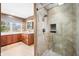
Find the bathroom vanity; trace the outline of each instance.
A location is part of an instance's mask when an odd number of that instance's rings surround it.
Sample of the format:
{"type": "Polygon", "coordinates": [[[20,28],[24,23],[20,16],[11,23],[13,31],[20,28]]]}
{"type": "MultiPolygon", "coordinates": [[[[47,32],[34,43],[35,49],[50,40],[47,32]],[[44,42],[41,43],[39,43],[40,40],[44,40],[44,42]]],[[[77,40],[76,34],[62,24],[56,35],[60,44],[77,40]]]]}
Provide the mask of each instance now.
{"type": "Polygon", "coordinates": [[[1,46],[5,46],[8,45],[21,41],[21,34],[19,33],[17,34],[6,34],[8,35],[4,34],[6,35],[1,35],[1,46]]]}
{"type": "Polygon", "coordinates": [[[32,45],[34,42],[34,33],[28,33],[30,34],[26,33],[27,34],[21,33],[11,33],[7,34],[9,33],[6,34],[2,33],[1,36],[1,46],[4,46],[12,44],[17,42],[21,42],[20,41],[28,45],[32,45]]]}
{"type": "Polygon", "coordinates": [[[32,45],[34,42],[34,34],[32,33],[28,34],[22,34],[22,42],[28,45],[32,45]]]}

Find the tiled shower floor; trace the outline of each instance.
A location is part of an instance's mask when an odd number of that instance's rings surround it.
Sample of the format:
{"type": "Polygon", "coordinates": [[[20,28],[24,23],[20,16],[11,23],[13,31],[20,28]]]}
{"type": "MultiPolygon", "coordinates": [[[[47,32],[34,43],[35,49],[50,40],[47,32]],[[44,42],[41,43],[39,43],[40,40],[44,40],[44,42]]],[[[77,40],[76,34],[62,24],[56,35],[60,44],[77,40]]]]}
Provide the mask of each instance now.
{"type": "Polygon", "coordinates": [[[12,45],[5,46],[1,48],[1,56],[34,56],[34,45],[29,46],[21,42],[17,42],[19,43],[10,44],[12,45]]]}
{"type": "Polygon", "coordinates": [[[44,52],[42,56],[61,56],[61,55],[56,53],[51,50],[48,50],[44,52]]]}

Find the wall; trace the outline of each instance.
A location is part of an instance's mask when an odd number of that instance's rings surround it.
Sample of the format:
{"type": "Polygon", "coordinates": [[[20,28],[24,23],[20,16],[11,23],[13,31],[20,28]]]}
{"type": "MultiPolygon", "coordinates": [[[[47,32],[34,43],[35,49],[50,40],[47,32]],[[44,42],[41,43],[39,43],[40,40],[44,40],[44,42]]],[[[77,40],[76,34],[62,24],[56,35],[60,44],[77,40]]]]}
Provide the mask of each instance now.
{"type": "Polygon", "coordinates": [[[7,15],[9,14],[3,14],[2,12],[1,17],[2,19],[0,20],[7,20],[12,21],[21,22],[24,21],[20,18],[12,16],[7,15]]]}
{"type": "Polygon", "coordinates": [[[48,40],[51,40],[49,42],[49,46],[51,46],[50,48],[55,52],[56,52],[62,55],[75,55],[75,41],[74,43],[75,37],[74,29],[75,25],[74,27],[75,21],[75,16],[74,11],[73,4],[64,4],[58,7],[53,8],[48,11],[48,20],[49,26],[48,24],[49,28],[48,26],[50,32],[50,24],[56,24],[56,33],[50,33],[50,37],[51,37],[53,38],[48,40]],[[52,42],[52,45],[51,44],[52,42]]]}
{"type": "Polygon", "coordinates": [[[76,31],[77,29],[76,34],[76,48],[77,56],[79,56],[79,4],[76,4],[76,22],[77,20],[76,27],[76,31]]]}
{"type": "MultiPolygon", "coordinates": [[[[37,14],[36,18],[37,16],[37,25],[36,23],[37,27],[37,42],[36,51],[36,55],[38,55],[38,56],[43,54],[43,52],[47,50],[48,46],[47,42],[48,42],[45,34],[46,32],[47,34],[47,18],[45,18],[44,22],[43,19],[44,15],[47,15],[47,11],[43,8],[40,9],[36,12],[37,14]],[[44,34],[43,32],[43,29],[46,29],[45,32],[44,34]]],[[[37,3],[36,7],[38,5],[37,3]]]]}
{"type": "MultiPolygon", "coordinates": [[[[42,7],[43,8],[39,8],[38,4],[35,6],[38,6],[39,9],[36,10],[39,10],[35,13],[37,13],[37,41],[36,54],[38,55],[42,55],[46,50],[53,49],[51,50],[62,55],[67,55],[65,56],[70,55],[76,55],[76,53],[75,46],[76,48],[75,44],[76,34],[75,36],[76,31],[75,33],[76,26],[74,25],[76,25],[76,21],[75,16],[76,18],[75,11],[75,4],[71,4],[73,3],[69,4],[64,4],[60,6],[52,8],[51,9],[47,11],[46,9],[42,7]],[[56,24],[56,33],[50,33],[50,24],[56,24]],[[46,15],[47,14],[48,15],[46,19],[45,17],[45,21],[42,21],[45,14],[46,15]],[[42,30],[44,27],[46,31],[45,32],[44,34],[42,31],[42,30]]],[[[79,48],[76,49],[79,50],[79,48]]]]}

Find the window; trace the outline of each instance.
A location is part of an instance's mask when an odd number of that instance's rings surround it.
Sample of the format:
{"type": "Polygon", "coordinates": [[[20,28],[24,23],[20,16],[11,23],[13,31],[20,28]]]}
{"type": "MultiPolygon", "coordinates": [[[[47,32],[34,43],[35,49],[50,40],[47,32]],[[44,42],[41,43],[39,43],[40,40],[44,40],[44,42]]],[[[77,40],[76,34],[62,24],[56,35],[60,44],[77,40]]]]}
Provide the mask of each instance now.
{"type": "Polygon", "coordinates": [[[5,21],[1,21],[1,27],[0,31],[3,32],[11,32],[9,31],[14,32],[21,32],[21,23],[17,22],[5,21]]]}
{"type": "Polygon", "coordinates": [[[20,32],[21,30],[21,24],[19,23],[13,23],[12,26],[12,30],[15,32],[20,32]]]}
{"type": "Polygon", "coordinates": [[[9,32],[10,30],[10,22],[8,21],[1,21],[1,32],[9,32]]]}

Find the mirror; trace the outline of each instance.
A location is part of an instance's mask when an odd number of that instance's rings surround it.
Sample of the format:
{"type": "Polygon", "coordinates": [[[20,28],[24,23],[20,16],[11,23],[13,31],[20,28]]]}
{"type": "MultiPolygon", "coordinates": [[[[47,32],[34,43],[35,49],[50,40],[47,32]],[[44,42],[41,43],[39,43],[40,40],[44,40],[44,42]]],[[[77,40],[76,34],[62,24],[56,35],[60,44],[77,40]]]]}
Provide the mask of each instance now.
{"type": "Polygon", "coordinates": [[[34,22],[27,22],[27,29],[32,30],[34,26],[34,22]]]}

